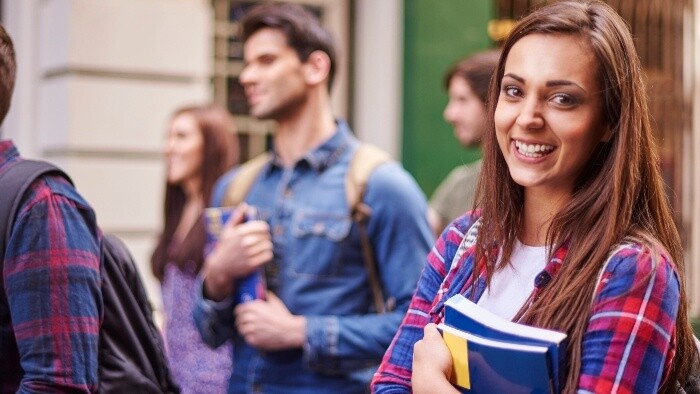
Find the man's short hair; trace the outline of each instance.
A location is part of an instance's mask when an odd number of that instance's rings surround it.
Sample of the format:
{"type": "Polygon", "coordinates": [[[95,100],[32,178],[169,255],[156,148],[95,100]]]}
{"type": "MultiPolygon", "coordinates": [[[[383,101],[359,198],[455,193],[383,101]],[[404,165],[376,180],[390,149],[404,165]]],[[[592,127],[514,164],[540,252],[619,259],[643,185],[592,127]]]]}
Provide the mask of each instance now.
{"type": "Polygon", "coordinates": [[[472,90],[484,104],[486,104],[489,92],[490,82],[495,72],[501,53],[500,49],[489,50],[478,52],[461,60],[455,64],[445,73],[443,81],[445,89],[449,91],[450,84],[453,78],[458,77],[464,79],[472,90]]]}
{"type": "Polygon", "coordinates": [[[245,16],[242,22],[242,38],[244,42],[260,29],[267,28],[277,29],[285,35],[288,45],[295,50],[299,58],[303,62],[307,61],[311,53],[318,50],[327,54],[330,60],[329,83],[329,89],[332,84],[336,68],[337,49],[335,40],[331,33],[322,26],[319,20],[314,14],[298,4],[284,3],[268,3],[253,7],[245,16]]]}
{"type": "Polygon", "coordinates": [[[12,95],[14,88],[16,76],[16,65],[15,52],[12,40],[2,25],[0,25],[0,124],[3,122],[9,110],[12,95]]]}

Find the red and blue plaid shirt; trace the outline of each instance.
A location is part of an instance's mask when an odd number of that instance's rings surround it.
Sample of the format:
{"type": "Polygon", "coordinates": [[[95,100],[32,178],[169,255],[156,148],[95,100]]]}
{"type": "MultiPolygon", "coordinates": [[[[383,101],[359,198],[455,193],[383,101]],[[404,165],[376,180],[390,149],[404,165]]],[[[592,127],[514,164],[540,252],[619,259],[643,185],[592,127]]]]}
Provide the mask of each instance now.
{"type": "MultiPolygon", "coordinates": [[[[675,351],[675,324],[680,298],[680,284],[675,267],[663,250],[654,250],[661,258],[652,258],[651,246],[625,242],[614,250],[604,270],[594,296],[589,323],[583,338],[581,368],[577,391],[581,393],[656,393],[668,374],[675,351]]],[[[455,294],[460,293],[475,301],[482,295],[486,287],[485,272],[479,273],[476,283],[472,283],[471,274],[474,263],[474,247],[459,249],[464,236],[475,238],[478,227],[469,213],[454,222],[440,237],[428,256],[427,263],[406,315],[372,382],[372,392],[377,393],[398,393],[411,391],[413,345],[423,336],[423,328],[428,322],[441,322],[444,302],[455,294]]],[[[544,269],[552,275],[556,274],[568,249],[563,245],[555,253],[544,269]]]]}
{"type": "MultiPolygon", "coordinates": [[[[2,284],[0,294],[0,393],[57,392],[95,392],[98,385],[98,337],[102,311],[102,300],[100,288],[100,233],[96,224],[94,212],[65,179],[55,176],[45,176],[35,182],[24,197],[7,244],[2,267],[2,284]]],[[[4,172],[10,163],[21,159],[11,141],[0,141],[0,173],[4,172]]]]}

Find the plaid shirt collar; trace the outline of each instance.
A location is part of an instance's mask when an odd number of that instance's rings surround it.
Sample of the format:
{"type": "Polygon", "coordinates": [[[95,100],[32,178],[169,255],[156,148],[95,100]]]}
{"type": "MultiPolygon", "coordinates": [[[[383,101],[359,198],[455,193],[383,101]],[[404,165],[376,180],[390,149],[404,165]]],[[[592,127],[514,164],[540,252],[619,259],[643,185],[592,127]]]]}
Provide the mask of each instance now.
{"type": "MultiPolygon", "coordinates": [[[[431,307],[431,316],[433,321],[437,323],[442,321],[444,310],[443,306],[446,300],[458,293],[462,294],[469,299],[475,302],[481,297],[486,288],[487,269],[483,261],[475,265],[473,261],[468,263],[468,259],[474,260],[476,253],[476,242],[482,221],[479,217],[465,234],[452,261],[450,269],[441,284],[431,307]],[[459,283],[455,278],[465,274],[465,265],[473,267],[468,272],[462,286],[452,286],[452,282],[459,283]],[[475,282],[471,273],[475,266],[479,271],[475,282]]],[[[557,248],[548,261],[543,271],[537,275],[533,292],[529,299],[535,299],[541,292],[547,283],[557,275],[569,249],[569,242],[567,241],[557,248]],[[550,277],[545,283],[541,283],[542,276],[550,277]]]]}

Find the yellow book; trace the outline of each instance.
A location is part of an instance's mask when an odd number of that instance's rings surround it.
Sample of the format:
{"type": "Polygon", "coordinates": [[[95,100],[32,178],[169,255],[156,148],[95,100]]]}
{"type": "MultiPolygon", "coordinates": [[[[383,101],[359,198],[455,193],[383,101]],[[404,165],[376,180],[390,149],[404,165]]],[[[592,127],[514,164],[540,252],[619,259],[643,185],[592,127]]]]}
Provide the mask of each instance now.
{"type": "Polygon", "coordinates": [[[458,386],[468,389],[470,389],[470,378],[469,374],[467,340],[464,338],[456,335],[448,330],[443,330],[443,339],[450,351],[452,358],[453,369],[451,383],[458,386]]]}

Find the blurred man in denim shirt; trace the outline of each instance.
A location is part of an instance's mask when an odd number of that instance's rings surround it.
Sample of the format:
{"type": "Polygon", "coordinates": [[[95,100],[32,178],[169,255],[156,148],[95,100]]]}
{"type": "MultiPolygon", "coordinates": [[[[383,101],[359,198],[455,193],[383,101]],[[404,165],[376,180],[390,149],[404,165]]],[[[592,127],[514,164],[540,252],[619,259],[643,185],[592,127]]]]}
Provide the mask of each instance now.
{"type": "MultiPolygon", "coordinates": [[[[251,392],[278,393],[349,393],[366,392],[372,375],[404,316],[432,241],[432,235],[425,216],[427,208],[425,198],[413,179],[395,161],[380,165],[370,176],[364,201],[373,209],[366,228],[376,257],[382,290],[391,310],[381,314],[375,311],[356,224],[349,215],[344,183],[349,161],[359,144],[344,121],[335,119],[330,108],[329,89],[337,63],[334,39],[313,15],[298,5],[268,4],[253,8],[242,21],[245,67],[240,76],[253,117],[277,120],[273,151],[244,201],[257,209],[257,220],[244,221],[243,208],[235,213],[225,227],[215,248],[206,260],[200,297],[194,313],[201,334],[210,345],[216,346],[231,338],[234,344],[233,367],[228,393],[251,392]],[[235,280],[263,266],[267,271],[268,298],[235,305],[232,295],[235,280]]],[[[237,174],[234,169],[220,181],[213,205],[220,205],[222,192],[237,174]]]]}

